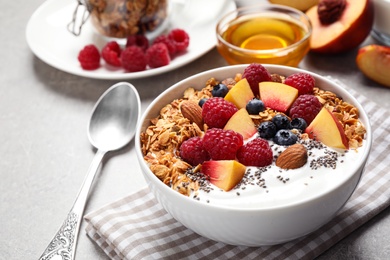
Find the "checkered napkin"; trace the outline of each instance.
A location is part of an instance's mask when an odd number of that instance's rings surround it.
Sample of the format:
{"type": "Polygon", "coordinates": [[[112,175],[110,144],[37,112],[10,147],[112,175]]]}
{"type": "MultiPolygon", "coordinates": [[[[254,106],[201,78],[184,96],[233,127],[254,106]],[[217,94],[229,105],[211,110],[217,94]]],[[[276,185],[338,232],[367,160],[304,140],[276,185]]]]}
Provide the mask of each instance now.
{"type": "Polygon", "coordinates": [[[316,257],[383,210],[390,204],[390,190],[388,186],[390,182],[390,175],[388,170],[390,139],[390,112],[382,108],[351,89],[347,89],[360,101],[370,118],[373,131],[373,145],[365,171],[357,188],[348,202],[335,218],[318,230],[307,236],[281,245],[256,247],[233,246],[210,240],[200,236],[183,226],[170,216],[158,203],[148,188],[144,188],[96,211],[89,214],[85,217],[88,224],[86,230],[89,237],[98,244],[111,259],[198,259],[202,258],[211,259],[228,259],[234,257],[241,259],[312,259],[316,257]]]}

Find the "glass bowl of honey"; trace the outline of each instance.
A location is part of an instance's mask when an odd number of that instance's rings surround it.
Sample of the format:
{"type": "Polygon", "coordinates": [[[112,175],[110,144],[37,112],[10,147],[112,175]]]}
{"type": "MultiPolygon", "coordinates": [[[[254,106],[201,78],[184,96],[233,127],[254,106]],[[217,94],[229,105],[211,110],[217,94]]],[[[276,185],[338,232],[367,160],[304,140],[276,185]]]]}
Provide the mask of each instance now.
{"type": "Polygon", "coordinates": [[[219,52],[229,64],[247,64],[251,63],[276,64],[297,67],[300,62],[310,49],[310,39],[312,31],[312,27],[309,18],[302,12],[296,9],[285,6],[273,4],[263,4],[265,5],[248,6],[237,9],[225,15],[218,23],[216,28],[217,36],[217,48],[219,52]]]}

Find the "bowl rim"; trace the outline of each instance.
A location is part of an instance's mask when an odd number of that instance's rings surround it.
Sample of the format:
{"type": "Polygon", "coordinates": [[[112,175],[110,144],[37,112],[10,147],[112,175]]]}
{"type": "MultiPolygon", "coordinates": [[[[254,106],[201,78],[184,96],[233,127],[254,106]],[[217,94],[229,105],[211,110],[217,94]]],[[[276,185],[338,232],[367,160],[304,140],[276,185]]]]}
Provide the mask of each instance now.
{"type": "MultiPolygon", "coordinates": [[[[320,79],[328,85],[333,85],[337,90],[336,94],[354,105],[359,111],[359,118],[366,128],[365,143],[363,154],[358,164],[355,164],[349,175],[342,181],[330,188],[322,192],[306,198],[280,205],[263,207],[243,208],[239,208],[236,206],[224,205],[220,205],[212,203],[207,203],[203,201],[198,201],[188,196],[181,194],[165,184],[156,176],[152,172],[145,161],[141,149],[140,137],[141,131],[146,126],[151,124],[145,121],[147,117],[154,108],[156,104],[166,97],[166,95],[183,85],[190,87],[187,83],[197,78],[205,77],[206,75],[210,76],[217,72],[232,71],[241,72],[250,64],[242,64],[238,65],[230,65],[216,68],[201,72],[181,80],[166,89],[153,100],[146,109],[137,125],[136,132],[135,149],[141,168],[143,175],[148,183],[148,179],[158,186],[162,191],[166,192],[171,196],[185,203],[189,203],[188,206],[204,207],[208,209],[223,210],[233,210],[237,212],[265,212],[277,210],[284,210],[309,203],[317,200],[330,194],[351,180],[357,172],[361,166],[363,169],[359,176],[359,180],[364,172],[364,165],[366,164],[372,145],[372,132],[369,118],[363,107],[353,95],[349,93],[346,89],[336,82],[330,79],[313,72],[298,68],[283,65],[267,64],[261,64],[272,73],[273,70],[287,70],[289,75],[300,72],[308,73],[315,77],[320,79]]],[[[177,97],[170,97],[171,102],[177,97]]],[[[232,75],[226,75],[225,77],[234,76],[232,75]]],[[[205,82],[200,83],[203,87],[205,82]]],[[[182,95],[185,88],[180,92],[182,95]]],[[[354,192],[358,184],[353,189],[354,192]]],[[[190,86],[196,89],[196,86],[190,86]]],[[[348,201],[349,197],[345,200],[348,201]]]]}
{"type": "MultiPolygon", "coordinates": [[[[282,52],[287,51],[291,49],[294,49],[305,41],[309,41],[312,34],[312,24],[308,16],[303,12],[297,9],[288,6],[277,4],[265,3],[261,3],[263,4],[258,4],[241,7],[234,10],[226,14],[217,22],[216,29],[216,33],[218,41],[219,41],[229,48],[242,53],[253,54],[253,55],[260,54],[270,54],[282,52]],[[257,8],[261,7],[278,8],[292,12],[300,15],[306,19],[307,25],[307,31],[302,39],[297,42],[282,48],[277,48],[265,50],[254,50],[242,48],[232,44],[226,41],[221,35],[219,28],[224,20],[230,16],[240,12],[240,11],[253,9],[257,7],[257,8]]],[[[229,23],[234,19],[232,19],[226,22],[229,23]]],[[[276,11],[270,10],[268,12],[274,12],[276,11]]]]}

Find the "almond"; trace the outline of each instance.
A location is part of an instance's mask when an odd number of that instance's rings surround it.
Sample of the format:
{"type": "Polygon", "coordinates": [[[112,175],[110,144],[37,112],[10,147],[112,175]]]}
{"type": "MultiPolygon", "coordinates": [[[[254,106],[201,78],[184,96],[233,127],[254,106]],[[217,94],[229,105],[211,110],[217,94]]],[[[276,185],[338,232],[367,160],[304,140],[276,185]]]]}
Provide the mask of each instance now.
{"type": "Polygon", "coordinates": [[[186,100],[182,102],[180,107],[182,115],[186,118],[190,120],[191,123],[194,123],[198,125],[200,129],[203,129],[203,123],[202,110],[201,108],[196,102],[188,100],[186,100]]]}
{"type": "Polygon", "coordinates": [[[306,164],[307,160],[308,157],[306,148],[301,144],[295,144],[290,146],[284,151],[280,154],[276,161],[276,166],[277,166],[283,169],[294,169],[299,168],[306,164]]]}

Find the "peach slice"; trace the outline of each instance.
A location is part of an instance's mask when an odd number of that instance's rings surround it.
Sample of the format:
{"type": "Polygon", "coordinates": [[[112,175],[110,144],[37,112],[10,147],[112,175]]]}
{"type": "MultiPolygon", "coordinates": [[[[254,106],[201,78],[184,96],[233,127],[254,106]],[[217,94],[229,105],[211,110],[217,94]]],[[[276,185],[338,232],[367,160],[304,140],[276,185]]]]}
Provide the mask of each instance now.
{"type": "Polygon", "coordinates": [[[357,66],[363,73],[365,75],[372,80],[385,86],[390,87],[390,79],[389,75],[390,69],[390,47],[385,46],[381,46],[373,44],[371,45],[365,46],[359,49],[356,59],[357,66]]]}
{"type": "Polygon", "coordinates": [[[271,82],[266,81],[266,82],[259,82],[260,99],[262,100],[266,107],[285,113],[287,111],[298,96],[298,90],[295,88],[285,84],[277,82],[271,82]]]}
{"type": "Polygon", "coordinates": [[[228,191],[235,187],[242,179],[246,171],[246,167],[242,164],[237,161],[233,160],[222,160],[216,161],[210,160],[212,161],[207,161],[202,164],[202,172],[206,175],[210,177],[210,182],[216,186],[224,190],[224,191],[228,191]]]}
{"type": "MultiPolygon", "coordinates": [[[[320,0],[318,5],[311,7],[306,13],[310,20],[313,28],[310,43],[312,51],[320,53],[341,53],[352,49],[356,47],[366,39],[370,32],[373,24],[374,12],[372,0],[336,0],[332,1],[332,4],[340,3],[345,3],[345,7],[338,18],[328,24],[321,23],[320,18],[320,14],[318,14],[318,8],[325,0],[320,0]]],[[[330,18],[335,13],[322,11],[322,17],[327,16],[326,18],[330,18]]],[[[336,9],[335,7],[332,11],[336,9]]]]}
{"type": "Polygon", "coordinates": [[[236,132],[241,134],[243,136],[244,140],[249,138],[253,136],[257,131],[256,127],[254,123],[246,109],[247,108],[241,108],[234,114],[233,115],[226,124],[224,128],[224,130],[232,130],[236,132]]]}
{"type": "Polygon", "coordinates": [[[254,95],[248,82],[246,78],[244,78],[237,82],[229,91],[225,97],[225,101],[226,100],[234,104],[238,108],[244,108],[249,101],[254,98],[254,95]]]}
{"type": "Polygon", "coordinates": [[[307,127],[305,131],[311,139],[317,140],[328,146],[333,148],[348,149],[349,147],[348,140],[345,134],[343,127],[336,117],[327,109],[323,107],[308,127],[307,127]]]}

